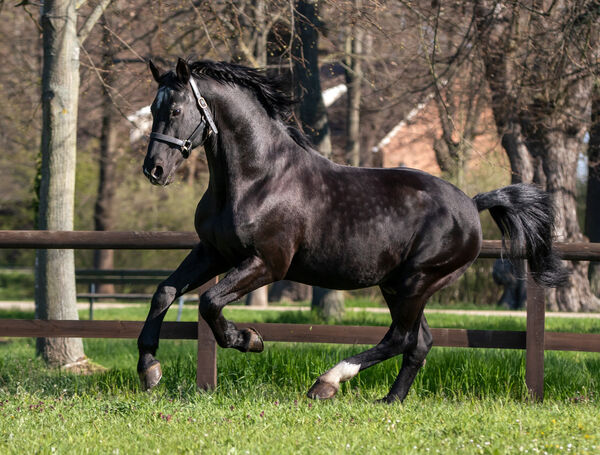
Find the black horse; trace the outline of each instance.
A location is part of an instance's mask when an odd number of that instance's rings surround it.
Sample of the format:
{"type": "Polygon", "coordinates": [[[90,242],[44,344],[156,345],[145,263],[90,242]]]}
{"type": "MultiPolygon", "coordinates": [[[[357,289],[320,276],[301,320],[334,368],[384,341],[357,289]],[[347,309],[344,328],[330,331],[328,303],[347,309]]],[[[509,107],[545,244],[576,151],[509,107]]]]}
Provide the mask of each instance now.
{"type": "Polygon", "coordinates": [[[403,400],[433,343],[431,333],[422,311],[430,295],[456,280],[478,256],[482,240],[479,212],[488,208],[503,233],[511,239],[511,257],[526,257],[536,280],[544,286],[562,285],[568,277],[552,247],[553,210],[548,195],[532,186],[520,184],[469,197],[453,185],[421,171],[406,168],[390,169],[353,168],[332,163],[313,150],[300,132],[286,122],[292,102],[274,81],[256,70],[233,64],[208,61],[188,62],[179,59],[175,71],[163,73],[151,62],[150,69],[160,87],[152,106],[153,128],[142,171],[154,185],[167,185],[193,148],[203,144],[210,173],[208,188],[197,207],[194,224],[200,241],[170,277],[159,285],[138,342],[139,354],[138,370],[144,388],[153,388],[161,379],[160,363],[155,359],[161,323],[169,306],[177,297],[226,272],[225,277],[201,296],[199,309],[220,346],[255,352],[264,350],[260,334],[251,329],[241,330],[222,316],[223,306],[262,286],[283,279],[334,289],[352,289],[378,285],[391,312],[392,324],[379,345],[344,360],[319,377],[307,394],[312,398],[333,398],[341,382],[349,380],[362,370],[399,354],[403,354],[402,368],[384,401],[403,400]]]}

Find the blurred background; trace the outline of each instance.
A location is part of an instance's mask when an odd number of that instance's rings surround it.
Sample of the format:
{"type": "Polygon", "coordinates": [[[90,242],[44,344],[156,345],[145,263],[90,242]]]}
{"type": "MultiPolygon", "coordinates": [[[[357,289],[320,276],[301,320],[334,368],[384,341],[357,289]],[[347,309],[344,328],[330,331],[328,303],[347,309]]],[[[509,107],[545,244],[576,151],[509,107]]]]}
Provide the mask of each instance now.
{"type": "MultiPolygon", "coordinates": [[[[295,119],[311,137],[316,149],[336,162],[356,166],[419,168],[453,182],[470,196],[516,182],[534,182],[552,192],[558,209],[557,238],[564,241],[600,240],[594,229],[598,197],[585,195],[595,189],[599,138],[598,107],[598,7],[596,2],[539,2],[479,1],[473,2],[332,0],[326,1],[78,1],[73,18],[79,36],[76,135],[76,171],[73,228],[79,230],[192,231],[194,210],[209,180],[203,150],[197,149],[181,169],[175,183],[166,188],[151,186],[141,172],[151,120],[148,109],[157,89],[146,64],[150,58],[163,68],[172,68],[177,58],[224,60],[258,68],[289,81],[289,90],[299,101],[295,119]],[[96,22],[87,20],[99,12],[96,22]]],[[[0,1],[0,229],[39,229],[39,194],[42,172],[43,104],[45,5],[27,0],[18,3],[0,1]]],[[[180,251],[80,251],[75,252],[75,268],[140,269],[174,269],[187,253],[180,251]]],[[[493,260],[479,260],[458,283],[432,297],[434,302],[496,306],[503,290],[492,278],[493,260]]],[[[35,252],[31,250],[0,250],[0,299],[33,299],[35,252]]],[[[574,284],[562,294],[550,290],[548,308],[574,311],[599,309],[593,271],[584,263],[571,265],[574,284]]],[[[481,215],[485,239],[499,239],[499,232],[487,213],[481,215]]],[[[367,289],[353,294],[379,303],[379,291],[367,289]]],[[[152,292],[152,286],[124,285],[121,292],[152,292]]],[[[298,291],[301,300],[311,299],[305,291],[298,291]]]]}

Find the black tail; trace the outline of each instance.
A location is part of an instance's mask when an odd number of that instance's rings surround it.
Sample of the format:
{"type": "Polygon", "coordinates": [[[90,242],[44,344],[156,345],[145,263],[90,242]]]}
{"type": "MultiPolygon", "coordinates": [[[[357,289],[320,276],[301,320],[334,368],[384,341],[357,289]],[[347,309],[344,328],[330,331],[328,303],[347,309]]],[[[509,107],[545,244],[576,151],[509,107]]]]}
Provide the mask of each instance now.
{"type": "MultiPolygon", "coordinates": [[[[476,204],[478,211],[489,210],[492,217],[501,230],[503,238],[507,235],[510,240],[510,248],[509,255],[511,259],[526,257],[534,279],[540,285],[548,287],[556,287],[565,285],[568,280],[568,272],[563,266],[557,253],[552,247],[552,235],[554,223],[554,210],[549,194],[532,185],[524,184],[516,184],[489,192],[476,195],[473,199],[476,204]]],[[[519,261],[514,261],[517,269],[523,270],[519,265],[519,261]]]]}

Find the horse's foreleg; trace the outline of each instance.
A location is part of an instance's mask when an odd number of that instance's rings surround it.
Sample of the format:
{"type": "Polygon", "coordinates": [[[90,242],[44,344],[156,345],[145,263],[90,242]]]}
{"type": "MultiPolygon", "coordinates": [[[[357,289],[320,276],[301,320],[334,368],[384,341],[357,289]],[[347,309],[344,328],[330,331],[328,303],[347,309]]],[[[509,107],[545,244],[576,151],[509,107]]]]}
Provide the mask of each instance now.
{"type": "Polygon", "coordinates": [[[274,281],[272,275],[261,259],[257,257],[250,257],[229,272],[221,281],[206,292],[200,299],[200,313],[211,328],[218,344],[222,347],[231,347],[244,352],[261,352],[263,348],[262,337],[255,329],[238,329],[233,322],[226,320],[222,314],[222,308],[229,303],[239,299],[248,293],[274,281]]]}
{"type": "Polygon", "coordinates": [[[162,374],[159,361],[154,357],[158,348],[161,325],[168,309],[174,300],[186,292],[195,289],[223,271],[224,267],[220,265],[221,260],[210,248],[201,243],[189,254],[175,271],[164,281],[158,287],[152,298],[150,310],[138,339],[139,358],[137,368],[144,389],[151,389],[160,381],[162,374]]]}

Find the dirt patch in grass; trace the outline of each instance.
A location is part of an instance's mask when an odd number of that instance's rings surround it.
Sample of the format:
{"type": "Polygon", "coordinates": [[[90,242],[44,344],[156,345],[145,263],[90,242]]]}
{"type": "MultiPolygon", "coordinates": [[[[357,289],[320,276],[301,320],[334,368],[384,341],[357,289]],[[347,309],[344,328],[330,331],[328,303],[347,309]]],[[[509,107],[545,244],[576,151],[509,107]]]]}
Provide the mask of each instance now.
{"type": "Polygon", "coordinates": [[[87,358],[83,358],[79,360],[61,367],[61,370],[71,373],[81,375],[91,375],[105,373],[109,369],[101,365],[93,362],[87,358]]]}

